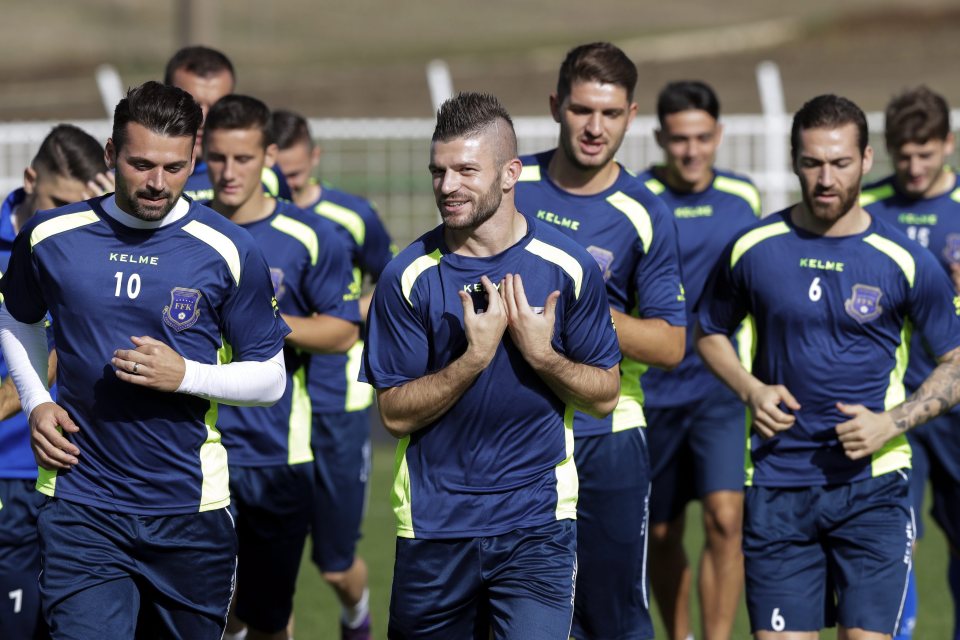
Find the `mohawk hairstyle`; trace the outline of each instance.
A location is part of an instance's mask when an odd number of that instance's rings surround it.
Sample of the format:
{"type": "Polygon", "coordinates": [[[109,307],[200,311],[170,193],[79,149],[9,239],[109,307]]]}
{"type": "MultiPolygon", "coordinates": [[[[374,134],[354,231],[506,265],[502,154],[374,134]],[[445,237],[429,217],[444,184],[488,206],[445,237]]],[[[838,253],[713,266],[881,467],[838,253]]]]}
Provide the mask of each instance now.
{"type": "Polygon", "coordinates": [[[437,123],[431,140],[445,142],[458,138],[472,137],[492,127],[503,133],[500,137],[498,147],[500,164],[517,155],[517,141],[512,119],[507,111],[495,96],[484,93],[462,92],[445,101],[437,112],[437,123]]]}

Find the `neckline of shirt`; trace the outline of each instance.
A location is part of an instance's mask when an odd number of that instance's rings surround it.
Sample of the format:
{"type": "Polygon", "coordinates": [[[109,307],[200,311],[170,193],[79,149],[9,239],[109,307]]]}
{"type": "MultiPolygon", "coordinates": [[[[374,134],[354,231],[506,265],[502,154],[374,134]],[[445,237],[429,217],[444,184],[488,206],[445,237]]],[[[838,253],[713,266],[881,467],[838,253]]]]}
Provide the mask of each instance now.
{"type": "Polygon", "coordinates": [[[143,220],[121,210],[116,202],[114,193],[101,200],[101,206],[104,212],[119,223],[130,228],[139,229],[156,229],[168,226],[182,219],[189,212],[190,202],[180,196],[174,208],[161,219],[153,221],[143,220]]]}

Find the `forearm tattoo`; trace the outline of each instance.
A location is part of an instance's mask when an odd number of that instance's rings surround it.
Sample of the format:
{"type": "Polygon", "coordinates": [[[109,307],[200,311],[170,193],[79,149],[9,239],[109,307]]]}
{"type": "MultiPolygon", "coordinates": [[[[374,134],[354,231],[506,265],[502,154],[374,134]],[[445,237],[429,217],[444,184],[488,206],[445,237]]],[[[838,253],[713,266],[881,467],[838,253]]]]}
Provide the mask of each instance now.
{"type": "Polygon", "coordinates": [[[945,360],[935,368],[921,386],[905,402],[891,410],[891,415],[899,431],[905,431],[929,421],[946,412],[960,401],[960,355],[952,351],[945,360]]]}

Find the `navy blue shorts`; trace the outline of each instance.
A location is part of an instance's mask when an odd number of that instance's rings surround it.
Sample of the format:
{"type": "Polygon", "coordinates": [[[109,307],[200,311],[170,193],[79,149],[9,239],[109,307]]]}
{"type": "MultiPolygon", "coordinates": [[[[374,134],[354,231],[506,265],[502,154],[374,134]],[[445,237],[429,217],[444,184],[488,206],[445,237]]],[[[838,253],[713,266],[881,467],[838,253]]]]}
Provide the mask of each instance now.
{"type": "Polygon", "coordinates": [[[235,515],[239,550],[238,556],[236,616],[255,630],[265,633],[274,633],[285,628],[293,608],[293,597],[305,542],[310,526],[315,478],[312,463],[261,467],[230,467],[231,512],[235,515]]]}
{"type": "Polygon", "coordinates": [[[526,640],[565,640],[569,637],[576,577],[576,524],[570,520],[561,520],[537,527],[521,529],[492,537],[444,540],[397,539],[388,636],[391,640],[414,638],[421,640],[489,640],[491,632],[494,638],[522,638],[526,640]]]}
{"type": "Polygon", "coordinates": [[[650,484],[648,456],[643,429],[630,429],[622,432],[575,438],[574,456],[580,483],[577,510],[577,539],[578,573],[572,637],[596,640],[615,639],[628,640],[654,638],[650,615],[646,571],[647,527],[647,498],[650,484]]]}
{"type": "Polygon", "coordinates": [[[912,556],[914,528],[909,499],[909,477],[901,470],[857,482],[826,487],[792,488],[747,487],[745,497],[744,546],[747,605],[752,631],[812,631],[838,624],[891,635],[897,626],[902,608],[912,556]]]}
{"type": "MultiPolygon", "coordinates": [[[[932,495],[931,515],[944,532],[950,544],[956,549],[960,549],[960,414],[953,411],[907,433],[913,453],[911,477],[911,500],[916,514],[922,514],[925,484],[929,478],[932,495]]],[[[917,538],[923,537],[923,519],[918,517],[917,538]]]]}
{"type": "Polygon", "coordinates": [[[716,491],[742,491],[744,484],[744,462],[746,442],[746,420],[745,407],[734,394],[724,387],[718,391],[691,403],[676,407],[660,408],[644,408],[648,426],[646,430],[652,468],[652,486],[650,498],[650,522],[661,523],[673,521],[683,513],[688,503],[716,491]]]}
{"type": "Polygon", "coordinates": [[[41,507],[38,521],[43,569],[40,579],[42,606],[53,637],[74,640],[103,640],[109,638],[189,638],[193,640],[219,640],[222,636],[234,584],[237,545],[232,516],[224,509],[182,515],[146,516],[116,513],[51,497],[41,507]]]}
{"type": "Polygon", "coordinates": [[[311,445],[314,453],[317,481],[312,532],[313,545],[312,559],[321,571],[330,572],[346,571],[353,565],[357,543],[361,536],[361,526],[366,504],[371,463],[370,426],[368,410],[351,412],[314,413],[311,445]]]}
{"type": "Polygon", "coordinates": [[[41,566],[37,522],[38,510],[47,497],[35,490],[36,480],[20,479],[0,479],[0,565],[0,638],[19,640],[46,637],[46,626],[41,613],[38,580],[41,566]]]}

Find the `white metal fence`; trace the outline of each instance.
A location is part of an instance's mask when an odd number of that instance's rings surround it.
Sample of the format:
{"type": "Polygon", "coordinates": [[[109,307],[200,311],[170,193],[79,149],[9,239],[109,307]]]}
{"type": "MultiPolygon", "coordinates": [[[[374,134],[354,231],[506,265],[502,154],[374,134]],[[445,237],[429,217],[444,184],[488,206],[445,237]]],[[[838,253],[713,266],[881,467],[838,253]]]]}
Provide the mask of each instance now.
{"type": "MultiPolygon", "coordinates": [[[[403,245],[438,222],[427,169],[430,138],[434,124],[433,119],[355,119],[351,120],[313,119],[310,124],[324,151],[319,172],[323,180],[337,187],[366,196],[375,202],[398,244],[403,245]]],[[[789,118],[768,115],[729,115],[723,117],[724,137],[718,156],[718,166],[745,174],[754,180],[761,192],[764,212],[768,213],[787,205],[795,195],[796,178],[791,173],[784,143],[789,133],[789,118]],[[772,149],[780,149],[779,157],[769,157],[772,149]]],[[[49,122],[0,123],[0,189],[4,194],[22,183],[22,174],[42,140],[55,123],[49,122]]],[[[617,157],[628,169],[641,170],[661,160],[662,155],[652,135],[656,122],[653,116],[636,118],[617,157]]],[[[515,122],[522,154],[550,148],[556,144],[557,126],[550,118],[517,118],[515,122]]],[[[882,114],[872,113],[868,115],[872,143],[877,154],[873,178],[889,171],[890,166],[883,149],[882,114]]],[[[74,122],[103,142],[110,135],[110,122],[106,120],[74,122]]],[[[952,122],[960,122],[960,110],[952,112],[952,122]]]]}

